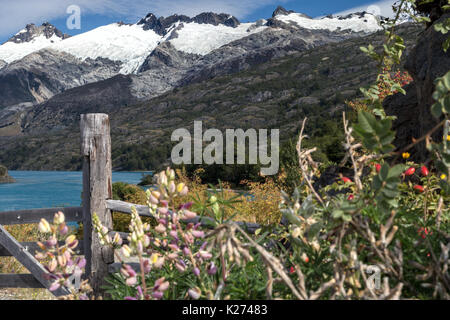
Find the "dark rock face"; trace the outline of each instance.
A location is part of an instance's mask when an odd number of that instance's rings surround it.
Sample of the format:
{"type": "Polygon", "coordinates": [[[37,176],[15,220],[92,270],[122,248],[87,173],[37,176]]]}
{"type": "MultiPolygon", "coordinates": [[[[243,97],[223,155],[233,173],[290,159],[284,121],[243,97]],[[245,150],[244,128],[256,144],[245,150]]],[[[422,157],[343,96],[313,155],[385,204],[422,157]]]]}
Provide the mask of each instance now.
{"type": "Polygon", "coordinates": [[[167,34],[169,28],[173,23],[178,22],[190,22],[193,20],[189,17],[184,15],[173,15],[169,17],[165,18],[163,17],[157,18],[153,13],[149,13],[145,18],[141,19],[138,23],[138,25],[144,25],[143,28],[145,30],[153,30],[158,34],[163,36],[167,34]]]}
{"type": "Polygon", "coordinates": [[[230,27],[237,27],[240,23],[236,18],[230,15],[226,14],[217,14],[210,12],[206,12],[208,13],[202,13],[193,18],[192,21],[201,24],[211,24],[216,26],[220,24],[223,24],[230,27]]]}
{"type": "Polygon", "coordinates": [[[240,24],[239,20],[232,16],[227,14],[218,14],[210,12],[206,12],[198,15],[193,18],[191,18],[185,15],[179,15],[175,14],[166,18],[162,17],[157,18],[153,13],[149,13],[145,18],[141,19],[138,23],[138,25],[144,25],[144,30],[153,30],[158,34],[163,36],[167,34],[170,26],[177,22],[185,23],[194,22],[200,24],[210,24],[216,26],[222,24],[226,26],[232,27],[236,27],[240,24]]]}
{"type": "MultiPolygon", "coordinates": [[[[394,123],[394,128],[397,132],[397,137],[394,143],[400,150],[411,143],[413,138],[417,139],[423,136],[439,123],[439,119],[435,119],[432,115],[430,111],[431,106],[434,102],[431,95],[434,91],[434,80],[438,77],[443,76],[450,68],[450,50],[446,54],[441,47],[448,36],[436,31],[431,25],[419,38],[416,46],[410,53],[405,64],[405,69],[410,73],[414,80],[406,89],[407,93],[406,95],[399,94],[388,97],[385,101],[384,106],[387,114],[399,117],[394,123]]],[[[425,143],[420,143],[413,148],[410,152],[413,156],[414,160],[421,162],[426,160],[428,152],[425,147],[425,143]]],[[[438,130],[432,137],[437,141],[442,139],[442,130],[438,130]]],[[[448,14],[441,17],[438,21],[448,18],[450,15],[448,14]]]]}
{"type": "Polygon", "coordinates": [[[44,35],[48,39],[55,35],[61,39],[65,39],[71,37],[68,35],[63,33],[50,23],[47,22],[38,27],[34,24],[28,24],[25,28],[26,31],[18,34],[9,39],[8,42],[21,43],[28,42],[41,35],[44,35]]]}
{"type": "Polygon", "coordinates": [[[5,183],[13,183],[16,181],[13,178],[8,175],[8,171],[7,168],[1,165],[0,166],[0,184],[5,183]]]}
{"type": "Polygon", "coordinates": [[[284,8],[285,7],[279,6],[278,6],[274,12],[273,11],[272,18],[277,16],[278,15],[290,15],[288,14],[295,12],[291,10],[289,11],[284,8]]]}

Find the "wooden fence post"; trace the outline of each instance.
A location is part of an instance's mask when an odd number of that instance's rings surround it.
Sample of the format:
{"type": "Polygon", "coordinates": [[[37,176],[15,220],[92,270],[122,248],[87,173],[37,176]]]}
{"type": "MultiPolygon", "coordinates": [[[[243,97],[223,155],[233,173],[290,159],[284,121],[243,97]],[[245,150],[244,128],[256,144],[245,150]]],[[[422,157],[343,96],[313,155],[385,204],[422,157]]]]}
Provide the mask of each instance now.
{"type": "Polygon", "coordinates": [[[83,114],[81,118],[80,126],[81,130],[81,151],[83,158],[83,216],[84,238],[84,246],[85,257],[87,261],[86,270],[86,275],[90,278],[90,283],[96,296],[100,295],[103,291],[99,288],[104,283],[104,279],[108,273],[108,265],[114,262],[113,249],[100,245],[98,237],[94,232],[92,226],[92,214],[96,213],[104,226],[111,230],[113,226],[111,213],[106,204],[106,200],[112,199],[112,170],[111,149],[110,124],[108,115],[104,114],[83,114]]]}

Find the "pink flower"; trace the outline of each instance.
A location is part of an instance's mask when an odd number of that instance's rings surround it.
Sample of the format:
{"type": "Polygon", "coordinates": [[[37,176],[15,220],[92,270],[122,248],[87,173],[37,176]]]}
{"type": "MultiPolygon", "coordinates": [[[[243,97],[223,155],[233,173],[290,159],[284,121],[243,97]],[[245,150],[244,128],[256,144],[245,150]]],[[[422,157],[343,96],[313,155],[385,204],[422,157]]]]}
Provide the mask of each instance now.
{"type": "Polygon", "coordinates": [[[203,238],[205,237],[205,233],[202,231],[197,230],[193,230],[192,233],[192,235],[196,238],[203,238]]]}

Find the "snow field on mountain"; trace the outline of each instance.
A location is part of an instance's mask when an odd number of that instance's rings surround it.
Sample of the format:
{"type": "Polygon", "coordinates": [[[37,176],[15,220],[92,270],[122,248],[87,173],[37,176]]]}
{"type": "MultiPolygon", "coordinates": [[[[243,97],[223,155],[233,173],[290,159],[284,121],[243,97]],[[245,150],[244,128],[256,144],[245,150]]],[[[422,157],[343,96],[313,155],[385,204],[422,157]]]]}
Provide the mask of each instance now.
{"type": "Polygon", "coordinates": [[[71,54],[83,60],[90,59],[103,58],[107,58],[113,61],[119,61],[123,63],[120,73],[125,74],[129,74],[135,72],[143,63],[149,54],[155,49],[162,38],[152,30],[144,31],[141,26],[133,25],[120,25],[116,23],[100,27],[88,32],[72,37],[50,47],[51,48],[71,54]]]}
{"type": "MultiPolygon", "coordinates": [[[[48,39],[43,34],[28,42],[21,43],[7,42],[0,46],[0,60],[4,60],[6,63],[10,63],[14,61],[19,60],[28,55],[35,52],[52,45],[52,41],[55,44],[63,40],[55,35],[48,39]]],[[[23,33],[23,30],[18,33],[23,33]]]]}
{"type": "Polygon", "coordinates": [[[329,18],[327,17],[319,19],[310,19],[303,16],[297,13],[292,13],[288,15],[280,15],[276,16],[277,20],[287,23],[293,22],[302,28],[311,29],[321,29],[333,31],[337,31],[339,27],[341,31],[342,30],[350,30],[356,32],[364,32],[369,33],[378,31],[382,29],[377,20],[376,17],[370,14],[365,14],[363,18],[356,15],[349,18],[341,20],[337,18],[329,18]]]}
{"type": "Polygon", "coordinates": [[[179,37],[169,41],[177,50],[193,54],[205,55],[218,48],[231,42],[261,31],[267,28],[266,26],[257,27],[251,31],[247,31],[254,23],[245,23],[241,24],[235,28],[222,25],[215,26],[209,24],[185,23],[183,29],[176,31],[179,37]]]}

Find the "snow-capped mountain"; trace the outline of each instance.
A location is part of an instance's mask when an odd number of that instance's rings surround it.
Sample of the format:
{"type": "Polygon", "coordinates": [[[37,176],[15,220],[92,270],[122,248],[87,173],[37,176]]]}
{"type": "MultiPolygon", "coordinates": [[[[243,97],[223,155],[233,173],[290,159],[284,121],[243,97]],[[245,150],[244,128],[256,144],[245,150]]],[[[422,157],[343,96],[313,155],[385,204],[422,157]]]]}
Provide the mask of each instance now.
{"type": "Polygon", "coordinates": [[[37,26],[33,24],[29,24],[23,29],[16,34],[4,44],[0,46],[0,59],[7,63],[10,63],[21,59],[27,55],[53,45],[65,39],[69,38],[69,36],[61,32],[52,25],[48,23],[45,23],[41,26],[37,26]]]}
{"type": "Polygon", "coordinates": [[[382,30],[377,17],[371,14],[363,12],[364,13],[356,13],[345,16],[329,16],[318,19],[313,19],[303,14],[291,12],[289,13],[282,13],[275,16],[274,19],[286,23],[294,24],[297,28],[301,28],[317,30],[342,31],[345,31],[370,33],[382,30]]]}
{"type": "MultiPolygon", "coordinates": [[[[124,90],[130,92],[137,100],[157,96],[176,87],[222,75],[247,69],[255,65],[280,57],[329,43],[366,35],[382,29],[378,23],[377,17],[367,13],[357,13],[342,17],[328,17],[316,19],[278,7],[269,19],[246,23],[242,23],[236,18],[228,14],[204,13],[191,17],[180,15],[159,18],[150,13],[134,24],[114,23],[71,37],[67,36],[48,23],[38,27],[32,24],[28,25],[0,47],[0,126],[23,119],[16,114],[30,111],[37,104],[42,103],[70,89],[96,83],[122,74],[118,86],[128,85],[124,90]]],[[[112,78],[108,83],[115,83],[112,78]]]]}
{"type": "Polygon", "coordinates": [[[123,66],[121,73],[126,74],[135,73],[150,54],[161,42],[168,41],[178,50],[189,53],[204,55],[231,42],[262,31],[272,25],[280,26],[273,21],[285,23],[299,29],[362,32],[367,33],[377,31],[381,29],[375,16],[367,13],[361,14],[353,14],[346,17],[327,17],[319,19],[313,19],[303,14],[288,11],[278,7],[269,23],[240,23],[234,16],[223,14],[203,13],[193,18],[181,15],[174,15],[167,18],[157,18],[151,13],[135,24],[116,23],[100,27],[82,34],[69,38],[47,22],[39,27],[31,24],[19,32],[7,42],[0,46],[0,59],[8,63],[19,60],[29,54],[44,49],[52,49],[73,55],[81,60],[103,58],[121,62],[123,66]]]}

